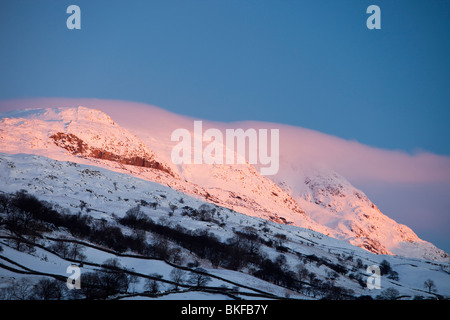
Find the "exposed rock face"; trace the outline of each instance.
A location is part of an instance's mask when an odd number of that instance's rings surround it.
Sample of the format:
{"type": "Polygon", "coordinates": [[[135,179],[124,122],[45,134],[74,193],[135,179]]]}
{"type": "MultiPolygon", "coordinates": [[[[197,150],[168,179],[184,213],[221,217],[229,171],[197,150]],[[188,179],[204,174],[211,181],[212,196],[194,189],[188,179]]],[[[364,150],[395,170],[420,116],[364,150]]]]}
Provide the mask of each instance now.
{"type": "Polygon", "coordinates": [[[138,156],[130,157],[124,157],[102,149],[91,147],[76,135],[59,132],[48,137],[52,139],[56,145],[67,150],[72,154],[94,158],[113,161],[128,165],[138,166],[142,167],[151,168],[163,171],[173,176],[173,174],[170,169],[165,167],[157,161],[143,157],[138,156]]]}
{"type": "Polygon", "coordinates": [[[79,139],[76,135],[72,134],[67,134],[60,132],[57,133],[48,137],[54,140],[56,145],[65,149],[69,151],[70,153],[75,154],[85,154],[86,152],[89,148],[87,144],[82,141],[84,140],[79,139]]]}

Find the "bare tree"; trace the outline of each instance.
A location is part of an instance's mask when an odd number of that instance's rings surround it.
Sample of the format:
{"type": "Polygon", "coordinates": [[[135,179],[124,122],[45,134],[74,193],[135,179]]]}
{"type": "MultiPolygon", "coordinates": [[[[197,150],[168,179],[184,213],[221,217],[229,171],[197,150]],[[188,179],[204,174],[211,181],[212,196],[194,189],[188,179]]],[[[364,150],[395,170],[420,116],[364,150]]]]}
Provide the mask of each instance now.
{"type": "Polygon", "coordinates": [[[11,289],[9,293],[11,299],[16,300],[26,300],[31,298],[33,289],[33,286],[32,281],[26,278],[22,278],[22,279],[13,282],[11,286],[11,289]]]}
{"type": "Polygon", "coordinates": [[[399,291],[393,288],[387,288],[381,292],[381,294],[376,297],[379,300],[395,300],[397,299],[399,295],[399,291]]]}
{"type": "Polygon", "coordinates": [[[34,295],[32,295],[34,299],[43,300],[61,300],[63,296],[63,286],[61,282],[57,280],[53,280],[44,278],[38,281],[34,286],[32,291],[34,295]]]}
{"type": "Polygon", "coordinates": [[[310,283],[312,284],[316,279],[317,278],[315,274],[311,272],[311,273],[308,274],[308,278],[310,283]]]}
{"type": "Polygon", "coordinates": [[[424,283],[424,288],[428,289],[428,293],[436,292],[437,290],[436,291],[436,286],[433,280],[429,279],[427,279],[424,283]]]}
{"type": "Polygon", "coordinates": [[[384,260],[380,263],[379,268],[380,266],[381,275],[386,275],[391,273],[392,269],[391,265],[390,264],[387,260],[384,260]]]}
{"type": "Polygon", "coordinates": [[[158,234],[154,234],[154,240],[153,245],[156,256],[163,259],[167,259],[169,256],[169,252],[170,246],[168,241],[166,237],[163,236],[158,234]]]}
{"type": "Polygon", "coordinates": [[[122,267],[122,266],[118,258],[109,258],[103,262],[103,265],[109,268],[110,269],[121,269],[122,267]]]}
{"type": "Polygon", "coordinates": [[[176,269],[176,268],[172,270],[169,275],[170,279],[174,282],[174,289],[177,290],[178,290],[179,285],[184,283],[186,275],[186,271],[185,271],[181,269],[176,269]]]}
{"type": "Polygon", "coordinates": [[[148,275],[150,276],[156,279],[150,279],[146,279],[145,289],[151,292],[152,293],[157,293],[159,290],[159,283],[157,279],[160,279],[163,277],[162,275],[155,273],[148,275]]]}
{"type": "Polygon", "coordinates": [[[127,292],[129,284],[128,278],[126,274],[123,270],[115,269],[111,266],[106,270],[84,273],[81,276],[81,282],[82,284],[80,292],[88,299],[105,299],[109,297],[118,293],[122,293],[127,292]]]}
{"type": "Polygon", "coordinates": [[[297,271],[298,279],[301,281],[305,281],[303,280],[307,279],[309,273],[306,267],[302,264],[298,264],[297,267],[297,271]]]}
{"type": "Polygon", "coordinates": [[[168,250],[168,259],[172,262],[179,265],[182,264],[183,261],[183,257],[181,249],[177,247],[176,247],[168,250]]]}
{"type": "Polygon", "coordinates": [[[6,195],[4,194],[0,194],[0,209],[8,215],[10,212],[10,198],[6,195]]]}
{"type": "Polygon", "coordinates": [[[83,254],[84,248],[81,244],[77,243],[72,243],[69,247],[68,257],[69,257],[72,259],[78,260],[82,260],[86,259],[86,256],[83,254]]]}
{"type": "Polygon", "coordinates": [[[205,274],[206,270],[202,268],[198,268],[194,270],[198,272],[192,272],[188,281],[189,283],[197,288],[204,287],[212,279],[207,275],[205,274]]]}
{"type": "Polygon", "coordinates": [[[136,285],[139,283],[140,279],[138,276],[134,275],[128,275],[129,288],[133,293],[136,292],[136,285]]]}
{"type": "Polygon", "coordinates": [[[50,249],[61,255],[64,258],[68,258],[69,254],[69,244],[65,242],[61,241],[55,241],[57,242],[50,246],[50,249]]]}
{"type": "Polygon", "coordinates": [[[126,212],[124,217],[120,220],[124,222],[133,228],[138,226],[142,221],[146,221],[147,217],[143,211],[141,211],[141,207],[142,206],[138,205],[136,206],[131,208],[126,212]]]}

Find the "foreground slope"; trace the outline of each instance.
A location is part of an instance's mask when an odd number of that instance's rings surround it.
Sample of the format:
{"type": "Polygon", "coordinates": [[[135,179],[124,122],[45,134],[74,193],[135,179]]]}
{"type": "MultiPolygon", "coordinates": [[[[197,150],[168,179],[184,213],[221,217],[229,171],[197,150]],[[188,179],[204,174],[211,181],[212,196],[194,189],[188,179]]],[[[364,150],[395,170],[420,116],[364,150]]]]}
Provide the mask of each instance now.
{"type": "MultiPolygon", "coordinates": [[[[436,298],[450,295],[449,264],[385,255],[378,255],[308,229],[271,222],[210,204],[159,184],[101,168],[64,161],[58,161],[41,156],[20,154],[16,155],[0,154],[0,167],[1,195],[8,196],[20,190],[50,204],[54,208],[68,217],[91,217],[90,227],[92,231],[86,236],[74,232],[69,225],[56,228],[57,220],[51,224],[40,223],[42,232],[31,235],[27,229],[20,238],[10,228],[15,226],[7,223],[0,226],[0,244],[3,250],[0,254],[0,287],[6,288],[19,279],[28,279],[33,283],[42,277],[65,281],[67,265],[75,263],[82,265],[83,273],[119,271],[133,280],[109,298],[165,298],[176,297],[203,298],[207,295],[215,299],[256,298],[280,298],[311,299],[330,298],[347,299],[367,295],[375,297],[388,288],[396,288],[399,298],[411,299],[417,296],[436,298]],[[213,243],[226,245],[221,249],[232,248],[244,250],[254,259],[241,265],[235,263],[246,260],[244,254],[229,260],[223,255],[216,261],[216,248],[211,252],[204,252],[208,247],[193,248],[190,242],[177,241],[174,235],[181,232],[190,237],[211,234],[205,240],[217,239],[213,243]],[[146,250],[127,248],[92,236],[106,226],[128,239],[142,238],[146,250]],[[383,260],[387,261],[395,273],[384,274],[381,279],[381,290],[368,290],[365,284],[367,277],[366,269],[368,265],[381,265],[383,260]],[[184,279],[177,290],[171,272],[176,268],[191,274],[206,273],[210,279],[204,286],[199,287],[184,279]],[[153,227],[142,233],[123,222],[129,210],[137,207],[153,227]],[[74,256],[61,250],[60,243],[78,244],[78,254],[74,256]],[[433,279],[439,291],[428,293],[423,287],[423,281],[433,279]],[[145,284],[156,280],[158,291],[152,291],[145,284]],[[163,242],[167,248],[167,255],[155,250],[162,247],[163,242]],[[195,262],[204,269],[194,268],[195,262]],[[171,233],[160,233],[166,228],[171,233]],[[271,268],[280,268],[274,274],[271,268]]],[[[0,216],[3,222],[17,219],[12,206],[15,202],[6,203],[2,199],[0,216]]],[[[28,224],[36,222],[27,213],[28,224]]]]}
{"type": "MultiPolygon", "coordinates": [[[[292,163],[283,164],[281,172],[271,180],[263,176],[251,165],[185,165],[177,167],[170,160],[170,133],[164,138],[163,130],[149,121],[147,130],[140,129],[136,135],[123,128],[101,111],[81,107],[71,108],[50,108],[16,111],[2,115],[0,122],[0,151],[11,153],[26,153],[43,155],[55,159],[95,165],[130,174],[148,180],[157,182],[183,192],[251,216],[259,217],[282,224],[291,224],[314,230],[329,236],[341,239],[375,253],[400,255],[435,260],[448,260],[448,255],[431,244],[422,240],[408,227],[397,223],[381,213],[362,191],[356,189],[343,177],[327,169],[307,169],[292,163]]],[[[170,114],[163,119],[159,118],[158,122],[171,123],[170,114]]]]}

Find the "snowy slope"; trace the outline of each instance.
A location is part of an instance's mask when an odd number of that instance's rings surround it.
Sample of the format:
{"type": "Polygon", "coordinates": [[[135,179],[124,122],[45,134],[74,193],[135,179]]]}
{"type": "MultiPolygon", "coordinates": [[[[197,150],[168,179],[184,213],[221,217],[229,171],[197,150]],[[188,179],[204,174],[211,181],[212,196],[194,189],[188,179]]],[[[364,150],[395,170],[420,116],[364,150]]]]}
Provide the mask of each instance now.
{"type": "MultiPolygon", "coordinates": [[[[136,134],[131,133],[132,128],[124,129],[103,112],[81,107],[69,108],[50,108],[16,111],[1,115],[0,126],[0,151],[13,154],[20,153],[38,154],[55,159],[95,165],[163,184],[180,191],[251,216],[259,217],[284,224],[291,224],[310,229],[345,241],[375,253],[399,255],[436,260],[448,260],[448,255],[431,244],[418,238],[411,229],[394,221],[381,213],[362,191],[356,189],[343,177],[325,168],[307,168],[289,163],[282,163],[280,173],[271,179],[261,175],[252,165],[190,165],[176,166],[170,162],[170,137],[163,134],[168,132],[150,122],[147,129],[139,127],[136,134]]],[[[189,123],[186,119],[171,121],[171,115],[167,114],[162,122],[176,126],[189,123]]]]}
{"type": "Polygon", "coordinates": [[[134,164],[146,167],[154,167],[173,175],[170,169],[166,166],[162,165],[162,161],[158,160],[156,155],[145,146],[136,136],[125,129],[118,126],[109,116],[98,110],[89,109],[82,107],[64,109],[53,109],[49,108],[24,110],[4,114],[1,123],[1,130],[2,150],[8,152],[32,150],[32,153],[52,155],[55,157],[62,156],[61,151],[67,150],[74,155],[115,161],[126,164],[134,164]]]}
{"type": "Polygon", "coordinates": [[[60,109],[50,108],[19,111],[3,114],[0,123],[0,151],[11,153],[26,153],[43,155],[55,159],[94,164],[123,172],[131,173],[143,178],[161,183],[190,194],[198,195],[210,201],[249,215],[261,217],[281,223],[293,223],[322,232],[327,232],[328,230],[307,217],[297,203],[276,184],[260,174],[251,165],[201,165],[183,166],[181,171],[177,173],[178,168],[169,162],[161,160],[137,137],[119,126],[101,111],[79,107],[74,108],[60,109]],[[124,159],[144,158],[156,161],[164,170],[139,165],[125,166],[127,162],[106,157],[99,157],[91,150],[99,150],[120,156],[124,159]]]}
{"type": "Polygon", "coordinates": [[[345,240],[354,245],[365,248],[370,251],[382,254],[395,254],[418,258],[448,260],[448,255],[431,244],[422,240],[407,226],[397,223],[392,219],[381,213],[377,206],[361,191],[352,186],[345,178],[334,172],[323,169],[321,171],[308,169],[295,174],[296,180],[290,184],[280,181],[280,185],[285,186],[285,190],[294,197],[301,207],[305,209],[309,216],[317,222],[333,229],[337,238],[345,240]]]}
{"type": "MultiPolygon", "coordinates": [[[[380,264],[385,258],[399,275],[398,281],[382,277],[382,288],[394,287],[404,296],[411,298],[417,295],[427,296],[423,289],[423,282],[429,278],[435,280],[439,295],[450,295],[450,287],[449,264],[387,255],[377,255],[337,239],[332,238],[308,229],[304,229],[293,225],[277,224],[219,207],[217,216],[222,223],[203,221],[184,215],[181,210],[175,210],[173,216],[169,215],[171,204],[198,208],[206,202],[170,188],[126,174],[114,172],[107,169],[64,161],[58,161],[41,156],[20,154],[14,155],[0,154],[0,192],[9,193],[22,189],[71,213],[85,212],[94,218],[114,223],[116,218],[124,216],[127,210],[145,201],[158,203],[158,209],[142,207],[143,212],[155,221],[174,226],[178,224],[190,230],[208,230],[224,241],[235,235],[235,230],[253,230],[268,240],[275,240],[279,234],[287,237],[284,246],[289,249],[284,255],[286,259],[284,268],[295,272],[297,265],[302,261],[301,257],[312,255],[330,263],[344,265],[346,271],[332,281],[336,284],[351,290],[355,296],[366,295],[376,296],[381,292],[361,287],[355,278],[359,275],[366,277],[365,270],[357,266],[357,260],[361,259],[364,265],[380,264]]],[[[248,270],[237,271],[211,267],[207,260],[201,262],[211,276],[216,276],[208,286],[215,287],[237,285],[242,298],[248,298],[248,294],[259,294],[249,288],[254,288],[282,298],[288,293],[291,298],[310,299],[315,297],[295,292],[251,276],[248,270]]],[[[85,248],[85,263],[88,270],[110,258],[118,258],[121,265],[140,274],[159,273],[163,280],[169,280],[169,273],[175,267],[159,260],[125,257],[106,252],[94,246],[85,248]]],[[[19,264],[36,271],[60,275],[65,275],[65,269],[70,262],[38,248],[28,254],[16,250],[5,240],[0,239],[3,251],[0,255],[19,264]]],[[[333,272],[324,263],[305,263],[309,271],[325,281],[333,272]]],[[[273,247],[263,246],[261,250],[269,258],[274,261],[281,253],[273,247]]],[[[184,292],[171,293],[169,285],[163,284],[161,290],[167,290],[163,298],[189,297],[184,292]]],[[[14,277],[23,276],[13,273],[5,273],[2,268],[0,286],[5,285],[14,277]]],[[[71,237],[62,231],[52,232],[49,239],[39,242],[43,245],[52,243],[51,238],[71,237]]],[[[184,255],[184,264],[196,258],[186,251],[184,255]]],[[[138,292],[142,289],[143,283],[139,282],[134,290],[138,292]]],[[[220,299],[229,297],[216,294],[210,298],[220,299]]],[[[2,231],[0,236],[9,235],[2,231]]],[[[153,238],[148,234],[149,241],[153,238]]]]}

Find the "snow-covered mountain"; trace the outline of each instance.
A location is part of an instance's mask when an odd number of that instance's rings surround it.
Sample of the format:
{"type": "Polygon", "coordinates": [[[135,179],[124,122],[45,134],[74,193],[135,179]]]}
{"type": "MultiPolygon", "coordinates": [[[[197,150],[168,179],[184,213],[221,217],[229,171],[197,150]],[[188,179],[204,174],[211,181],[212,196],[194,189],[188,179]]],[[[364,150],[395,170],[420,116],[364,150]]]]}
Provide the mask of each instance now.
{"type": "Polygon", "coordinates": [[[110,160],[121,163],[157,169],[173,175],[170,169],[159,161],[156,155],[145,146],[135,135],[120,127],[106,114],[97,110],[80,107],[67,109],[48,109],[26,110],[4,114],[2,122],[2,149],[8,152],[8,148],[15,145],[19,142],[20,147],[33,149],[38,153],[54,152],[53,144],[66,150],[72,155],[90,158],[110,160]]]}
{"type": "MultiPolygon", "coordinates": [[[[80,107],[68,108],[52,108],[21,110],[2,114],[0,122],[0,151],[12,154],[24,153],[40,155],[53,159],[98,166],[162,184],[182,192],[250,216],[262,218],[282,224],[307,228],[347,242],[377,254],[393,254],[424,259],[448,261],[448,255],[430,243],[422,240],[408,227],[397,223],[381,213],[362,191],[355,188],[343,177],[337,173],[325,168],[296,166],[292,163],[282,163],[280,172],[274,177],[263,177],[252,165],[174,165],[170,160],[170,134],[149,122],[147,129],[142,126],[134,132],[132,127],[123,128],[102,111],[80,107]]],[[[170,124],[172,119],[168,114],[162,122],[170,124]]],[[[138,119],[140,114],[133,114],[138,119]]]]}
{"type": "MultiPolygon", "coordinates": [[[[99,167],[67,161],[59,161],[38,155],[0,153],[0,299],[25,299],[34,294],[34,299],[56,299],[44,289],[52,284],[47,282],[39,283],[43,279],[56,279],[64,284],[68,276],[66,267],[75,264],[81,267],[82,276],[91,274],[116,274],[129,280],[117,286],[108,297],[116,299],[246,299],[250,298],[277,299],[281,298],[302,299],[351,299],[370,296],[374,298],[388,289],[395,289],[396,297],[405,299],[446,297],[450,296],[449,267],[448,263],[372,253],[341,240],[326,236],[313,230],[272,222],[208,203],[203,200],[154,182],[99,167]],[[27,228],[21,235],[17,233],[22,215],[13,208],[26,204],[26,199],[31,200],[36,213],[40,214],[39,205],[52,210],[50,215],[35,221],[29,211],[25,216],[27,228]],[[367,266],[385,264],[391,268],[381,275],[381,290],[370,290],[366,285],[368,275],[367,266]],[[138,212],[143,222],[139,225],[125,224],[122,219],[130,212],[138,212]],[[428,279],[435,281],[437,292],[428,292],[422,285],[428,279]],[[191,281],[199,273],[207,277],[200,289],[191,281]],[[96,236],[101,231],[106,239],[96,236]],[[180,241],[182,236],[193,241],[180,241]],[[64,216],[70,223],[64,225],[64,216]],[[222,254],[231,247],[232,252],[222,254]],[[18,203],[17,197],[25,199],[18,203]],[[179,279],[173,271],[178,270],[179,279]]],[[[63,293],[62,298],[96,298],[89,289],[92,278],[82,278],[81,289],[63,293]]]]}
{"type": "MultiPolygon", "coordinates": [[[[322,169],[321,171],[310,171],[306,174],[297,174],[298,182],[294,184],[295,188],[286,187],[287,193],[292,195],[296,201],[308,214],[313,220],[334,230],[333,237],[344,240],[356,246],[361,247],[378,254],[396,254],[411,257],[435,260],[448,259],[448,255],[430,243],[422,240],[408,227],[398,223],[382,213],[374,203],[360,190],[351,185],[346,179],[335,172],[322,169]]],[[[282,181],[281,186],[286,184],[282,181]]]]}

